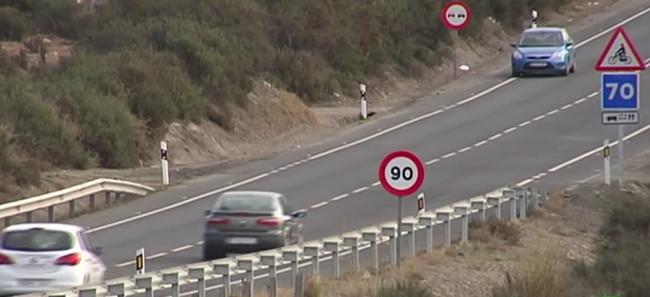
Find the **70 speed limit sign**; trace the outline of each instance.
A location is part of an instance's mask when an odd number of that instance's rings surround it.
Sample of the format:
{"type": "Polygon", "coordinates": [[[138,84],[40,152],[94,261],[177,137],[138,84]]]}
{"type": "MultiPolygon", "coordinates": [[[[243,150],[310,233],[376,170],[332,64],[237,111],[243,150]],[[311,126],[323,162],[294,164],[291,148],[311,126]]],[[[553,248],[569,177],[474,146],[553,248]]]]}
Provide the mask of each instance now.
{"type": "Polygon", "coordinates": [[[414,193],[422,186],[425,176],[425,167],[421,160],[414,154],[408,151],[395,151],[386,156],[380,164],[378,173],[380,182],[385,190],[394,195],[400,197],[407,196],[414,193]]]}

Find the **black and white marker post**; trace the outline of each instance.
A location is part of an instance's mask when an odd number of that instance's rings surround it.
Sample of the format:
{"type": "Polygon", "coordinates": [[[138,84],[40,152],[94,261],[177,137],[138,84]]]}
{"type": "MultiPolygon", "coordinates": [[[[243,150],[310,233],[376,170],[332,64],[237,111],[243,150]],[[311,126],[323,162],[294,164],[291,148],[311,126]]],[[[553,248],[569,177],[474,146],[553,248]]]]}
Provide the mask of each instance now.
{"type": "Polygon", "coordinates": [[[604,170],[604,181],[606,185],[610,185],[611,183],[611,173],[610,152],[610,144],[609,139],[605,139],[604,141],[603,148],[604,170]]]}
{"type": "Polygon", "coordinates": [[[160,144],[161,161],[162,165],[162,179],[163,185],[168,185],[169,183],[169,177],[168,158],[168,154],[167,145],[166,141],[161,141],[160,144]]]}
{"type": "Polygon", "coordinates": [[[538,19],[538,14],[537,10],[533,9],[532,8],[531,17],[531,28],[536,28],[538,27],[537,23],[538,19]]]}
{"type": "Polygon", "coordinates": [[[367,108],[366,91],[366,85],[362,83],[360,85],[360,97],[361,111],[361,119],[366,120],[368,116],[367,108]]]}

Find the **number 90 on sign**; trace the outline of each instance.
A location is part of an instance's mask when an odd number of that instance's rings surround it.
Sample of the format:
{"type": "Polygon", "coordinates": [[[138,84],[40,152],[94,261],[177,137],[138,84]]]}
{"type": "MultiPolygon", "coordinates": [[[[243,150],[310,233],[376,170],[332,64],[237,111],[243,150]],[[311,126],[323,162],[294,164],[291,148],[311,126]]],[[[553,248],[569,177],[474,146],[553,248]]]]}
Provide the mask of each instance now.
{"type": "Polygon", "coordinates": [[[404,196],[409,195],[418,190],[422,184],[424,179],[424,166],[418,157],[413,153],[406,151],[399,151],[389,154],[382,162],[379,169],[379,176],[382,186],[390,193],[397,196],[404,196]]]}

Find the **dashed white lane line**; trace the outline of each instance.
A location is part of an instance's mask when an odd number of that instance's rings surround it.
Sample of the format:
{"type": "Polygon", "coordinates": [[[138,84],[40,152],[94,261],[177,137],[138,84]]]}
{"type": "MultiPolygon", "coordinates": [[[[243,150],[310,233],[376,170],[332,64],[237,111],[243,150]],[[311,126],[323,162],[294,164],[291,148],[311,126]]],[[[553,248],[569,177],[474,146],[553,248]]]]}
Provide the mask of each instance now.
{"type": "Polygon", "coordinates": [[[526,121],[521,123],[517,126],[519,127],[523,127],[531,123],[531,121],[526,121]]]}
{"type": "Polygon", "coordinates": [[[457,151],[458,153],[462,153],[468,151],[472,149],[472,147],[467,147],[463,148],[457,151]]]}
{"type": "Polygon", "coordinates": [[[504,131],[503,130],[503,134],[507,134],[512,132],[518,129],[520,127],[512,127],[508,129],[504,131]]]}
{"type": "Polygon", "coordinates": [[[586,98],[582,98],[576,101],[576,102],[574,103],[579,104],[589,99],[585,97],[586,98]]]}
{"type": "Polygon", "coordinates": [[[491,141],[495,140],[503,135],[501,134],[503,133],[499,133],[497,134],[496,134],[488,138],[489,141],[491,141]]]}
{"type": "Polygon", "coordinates": [[[595,91],[597,92],[594,92],[587,96],[587,98],[592,98],[598,95],[599,93],[599,91],[595,91]]]}
{"type": "Polygon", "coordinates": [[[377,181],[375,182],[370,186],[375,187],[380,185],[380,183],[381,182],[377,181]]]}
{"type": "Polygon", "coordinates": [[[458,153],[454,152],[451,152],[453,153],[449,153],[441,157],[443,159],[451,158],[452,157],[456,155],[458,153]]]}
{"type": "Polygon", "coordinates": [[[356,189],[352,191],[352,194],[356,194],[366,190],[370,188],[368,187],[363,187],[356,189]]]}
{"type": "Polygon", "coordinates": [[[350,193],[344,193],[346,194],[339,195],[328,200],[331,201],[337,201],[348,197],[349,195],[350,197],[350,193]]]}
{"type": "Polygon", "coordinates": [[[532,119],[532,121],[538,121],[546,117],[546,114],[542,114],[544,115],[540,115],[532,119]]]}
{"type": "Polygon", "coordinates": [[[166,252],[162,252],[157,254],[156,254],[146,258],[146,259],[150,260],[162,257],[170,253],[166,252]]]}
{"type": "Polygon", "coordinates": [[[169,252],[173,253],[180,252],[191,248],[195,246],[193,245],[188,245],[184,246],[170,250],[172,251],[169,252]]]}
{"type": "Polygon", "coordinates": [[[560,109],[557,109],[553,110],[547,113],[546,116],[550,116],[560,111],[558,110],[560,109]]]}
{"type": "Polygon", "coordinates": [[[427,165],[430,165],[438,162],[442,160],[438,158],[434,159],[433,159],[424,163],[427,165]]]}
{"type": "Polygon", "coordinates": [[[571,103],[566,105],[565,105],[560,108],[562,110],[564,110],[570,108],[575,104],[571,103]]]}
{"type": "Polygon", "coordinates": [[[324,206],[330,203],[328,202],[330,201],[323,201],[323,202],[310,206],[311,209],[316,209],[324,206]]]}
{"type": "Polygon", "coordinates": [[[481,141],[473,145],[475,147],[479,147],[483,145],[488,143],[488,141],[486,140],[482,140],[484,141],[481,141]]]}

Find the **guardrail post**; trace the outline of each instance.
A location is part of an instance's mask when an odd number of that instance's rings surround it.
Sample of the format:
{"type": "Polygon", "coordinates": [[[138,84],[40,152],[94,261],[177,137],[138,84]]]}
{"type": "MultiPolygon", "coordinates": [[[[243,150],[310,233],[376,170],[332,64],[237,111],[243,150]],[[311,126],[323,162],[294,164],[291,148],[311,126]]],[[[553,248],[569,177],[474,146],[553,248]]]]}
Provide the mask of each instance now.
{"type": "Polygon", "coordinates": [[[343,239],[343,245],[349,247],[351,247],[352,253],[352,259],[353,271],[356,272],[360,270],[359,251],[359,245],[360,239],[358,235],[346,235],[343,239]]]}
{"type": "Polygon", "coordinates": [[[291,285],[292,287],[295,283],[295,278],[299,271],[299,254],[298,250],[286,250],[282,251],[282,257],[283,261],[287,261],[291,263],[291,271],[292,269],[291,278],[291,285]]]}
{"type": "Polygon", "coordinates": [[[219,274],[222,276],[224,297],[230,297],[231,295],[231,279],[232,267],[232,263],[219,263],[214,265],[213,269],[215,273],[219,274]]]}
{"type": "Polygon", "coordinates": [[[497,196],[499,195],[495,196],[487,196],[487,202],[489,206],[493,206],[496,207],[496,215],[495,215],[498,220],[501,220],[502,216],[502,196],[497,196]]]}
{"type": "Polygon", "coordinates": [[[402,223],[402,228],[404,229],[399,232],[404,231],[408,232],[409,238],[409,251],[410,257],[415,257],[416,253],[415,249],[415,229],[417,222],[410,220],[404,220],[402,223]]]}
{"type": "Polygon", "coordinates": [[[510,218],[509,216],[510,221],[516,221],[516,198],[517,198],[514,191],[512,190],[503,190],[503,195],[505,200],[510,201],[510,218]]]}
{"type": "Polygon", "coordinates": [[[111,193],[110,191],[106,191],[105,194],[105,204],[106,206],[110,206],[111,204],[111,193]]]}
{"type": "Polygon", "coordinates": [[[167,285],[171,285],[171,291],[172,297],[179,297],[180,295],[180,288],[179,284],[180,280],[178,271],[173,273],[164,273],[162,276],[162,283],[167,285]]]}
{"type": "Polygon", "coordinates": [[[325,250],[332,253],[333,268],[333,272],[334,278],[340,278],[340,267],[339,246],[340,242],[337,240],[326,240],[323,245],[325,250]]]}
{"type": "Polygon", "coordinates": [[[539,198],[538,189],[533,188],[529,188],[530,193],[532,198],[532,202],[531,202],[533,211],[538,209],[540,205],[539,202],[539,198]]]}
{"type": "Polygon", "coordinates": [[[152,287],[153,285],[153,279],[150,275],[146,277],[136,277],[135,282],[135,288],[138,289],[145,289],[145,297],[152,297],[154,296],[152,287]]]}
{"type": "Polygon", "coordinates": [[[434,218],[431,214],[425,213],[418,218],[419,224],[426,227],[426,252],[428,253],[432,253],[433,251],[433,230],[434,218]]]}
{"type": "Polygon", "coordinates": [[[471,208],[480,212],[481,217],[481,221],[486,221],[486,199],[482,197],[477,197],[470,200],[471,208]]]}
{"type": "Polygon", "coordinates": [[[277,257],[276,253],[271,255],[260,255],[260,263],[265,266],[269,267],[269,278],[268,285],[269,297],[277,297],[277,289],[278,285],[277,280],[277,257]]]}
{"type": "Polygon", "coordinates": [[[53,205],[48,207],[48,222],[53,223],[51,222],[55,222],[55,206],[53,205]]]}
{"type": "Polygon", "coordinates": [[[461,242],[465,244],[468,240],[469,216],[469,209],[470,205],[465,203],[461,203],[454,205],[454,213],[461,216],[461,224],[462,228],[461,237],[461,242]]]}
{"type": "Polygon", "coordinates": [[[69,216],[70,218],[74,217],[75,213],[76,213],[75,210],[75,200],[72,200],[68,202],[69,204],[69,216]]]}
{"type": "Polygon", "coordinates": [[[78,297],[96,297],[97,295],[97,289],[93,288],[91,289],[80,289],[78,292],[78,297]]]}
{"type": "Polygon", "coordinates": [[[198,297],[205,297],[205,288],[206,284],[205,279],[205,269],[203,268],[189,268],[188,271],[188,278],[193,279],[197,281],[197,285],[198,297]]]}
{"type": "Polygon", "coordinates": [[[254,266],[255,264],[252,259],[238,259],[237,262],[238,269],[246,271],[246,276],[245,278],[247,286],[243,286],[244,292],[243,296],[249,297],[253,297],[254,281],[254,266]]]}
{"type": "Polygon", "coordinates": [[[374,230],[367,230],[362,232],[362,240],[367,241],[365,242],[370,242],[371,267],[377,271],[379,267],[378,262],[379,262],[377,241],[378,237],[378,232],[374,230]]]}
{"type": "Polygon", "coordinates": [[[299,273],[295,275],[294,286],[294,297],[304,297],[304,274],[299,272],[299,273]]]}
{"type": "Polygon", "coordinates": [[[516,200],[517,199],[519,203],[519,218],[523,220],[524,219],[526,219],[527,205],[527,196],[526,189],[521,187],[517,187],[512,189],[515,191],[516,200]]]}
{"type": "Polygon", "coordinates": [[[451,222],[453,210],[449,208],[444,208],[436,210],[436,219],[439,219],[443,221],[444,227],[444,245],[447,247],[451,246],[451,222]]]}
{"type": "Polygon", "coordinates": [[[89,208],[90,210],[94,210],[95,208],[95,194],[90,194],[89,197],[89,208]]]}
{"type": "Polygon", "coordinates": [[[396,242],[396,231],[397,227],[393,225],[389,226],[383,226],[381,229],[381,235],[389,237],[389,246],[390,264],[392,265],[396,265],[397,261],[396,242]]]}
{"type": "Polygon", "coordinates": [[[107,291],[108,295],[111,295],[119,297],[125,297],[125,284],[123,283],[119,283],[115,284],[109,284],[107,287],[107,291]]]}
{"type": "Polygon", "coordinates": [[[312,271],[313,275],[319,275],[320,273],[320,246],[312,245],[314,246],[304,246],[303,251],[304,249],[304,254],[309,257],[311,257],[312,265],[312,271]]]}

